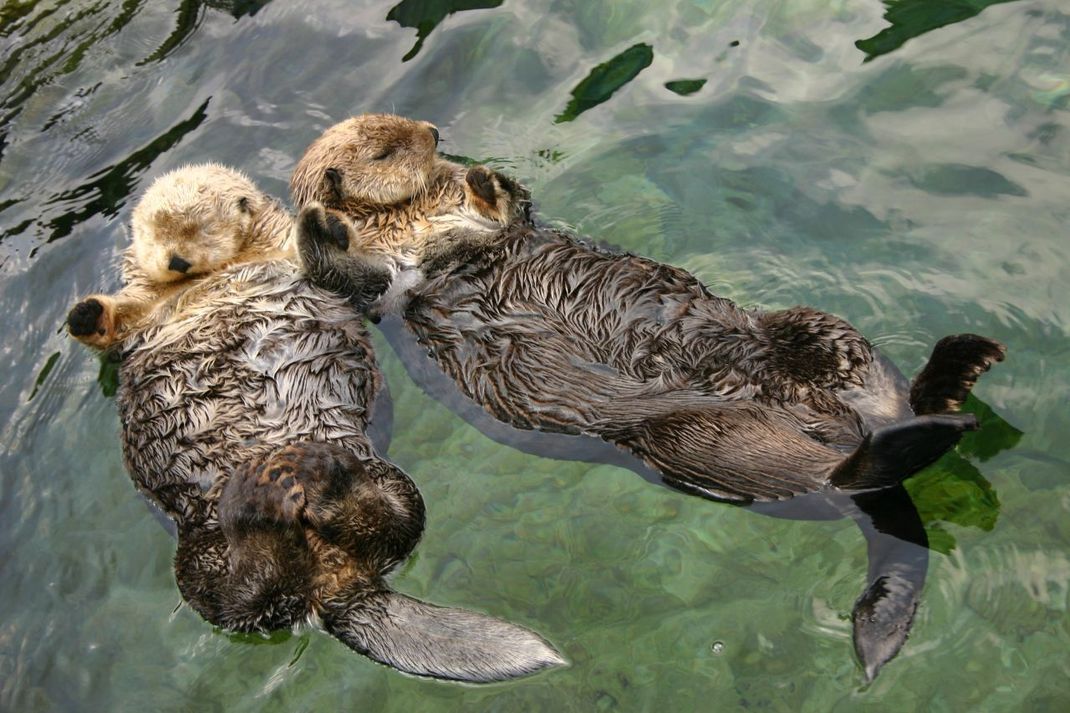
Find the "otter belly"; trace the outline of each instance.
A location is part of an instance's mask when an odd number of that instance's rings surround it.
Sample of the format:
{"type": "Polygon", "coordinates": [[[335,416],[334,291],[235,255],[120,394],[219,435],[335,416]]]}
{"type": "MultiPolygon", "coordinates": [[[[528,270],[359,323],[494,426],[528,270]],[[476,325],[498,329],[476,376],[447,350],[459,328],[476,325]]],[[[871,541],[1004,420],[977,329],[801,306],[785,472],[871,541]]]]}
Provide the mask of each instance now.
{"type": "Polygon", "coordinates": [[[280,261],[234,268],[198,284],[183,296],[167,323],[144,332],[128,350],[120,370],[119,405],[125,461],[135,484],[180,522],[214,516],[214,501],[222,484],[237,466],[296,440],[331,441],[357,455],[366,456],[371,449],[364,432],[379,379],[368,337],[343,300],[307,284],[288,262],[280,261]]]}

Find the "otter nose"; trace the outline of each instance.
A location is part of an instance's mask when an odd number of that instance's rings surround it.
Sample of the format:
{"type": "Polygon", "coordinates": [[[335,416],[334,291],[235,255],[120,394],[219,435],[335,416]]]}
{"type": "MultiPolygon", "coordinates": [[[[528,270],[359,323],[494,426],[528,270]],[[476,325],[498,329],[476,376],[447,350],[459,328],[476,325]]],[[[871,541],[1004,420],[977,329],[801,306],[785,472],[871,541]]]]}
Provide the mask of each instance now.
{"type": "Polygon", "coordinates": [[[172,255],[168,267],[169,270],[185,274],[191,266],[191,264],[182,258],[176,255],[172,255]]]}
{"type": "Polygon", "coordinates": [[[440,139],[440,135],[438,129],[434,126],[430,126],[429,128],[434,140],[436,148],[438,146],[440,139]]]}

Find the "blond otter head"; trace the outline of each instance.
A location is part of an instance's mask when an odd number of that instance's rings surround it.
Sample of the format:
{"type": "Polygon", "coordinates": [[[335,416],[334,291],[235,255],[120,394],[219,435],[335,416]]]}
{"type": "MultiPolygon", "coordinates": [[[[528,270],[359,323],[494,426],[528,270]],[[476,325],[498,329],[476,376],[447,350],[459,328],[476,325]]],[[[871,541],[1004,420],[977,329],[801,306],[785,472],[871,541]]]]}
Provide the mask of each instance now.
{"type": "Polygon", "coordinates": [[[162,175],[153,182],[135,208],[132,217],[132,253],[134,261],[151,281],[165,283],[214,272],[229,263],[249,245],[254,230],[255,216],[267,208],[270,201],[247,177],[237,171],[220,165],[209,163],[184,167],[162,175]]]}
{"type": "Polygon", "coordinates": [[[439,138],[438,130],[430,123],[386,114],[366,114],[353,117],[330,128],[310,145],[296,167],[291,180],[292,198],[299,208],[315,200],[329,207],[342,209],[371,208],[399,203],[426,189],[431,182],[438,158],[436,148],[439,138]]]}

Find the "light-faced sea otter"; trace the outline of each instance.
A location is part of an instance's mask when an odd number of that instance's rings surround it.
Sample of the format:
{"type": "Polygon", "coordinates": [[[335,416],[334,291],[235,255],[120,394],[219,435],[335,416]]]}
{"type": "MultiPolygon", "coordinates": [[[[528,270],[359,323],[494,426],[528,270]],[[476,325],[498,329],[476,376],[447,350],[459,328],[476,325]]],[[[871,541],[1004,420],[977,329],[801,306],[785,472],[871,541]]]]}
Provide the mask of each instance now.
{"type": "MultiPolygon", "coordinates": [[[[509,179],[479,167],[466,172],[435,155],[437,132],[429,124],[383,115],[366,115],[333,126],[309,148],[295,170],[290,186],[297,205],[315,201],[350,215],[320,232],[305,235],[317,244],[303,249],[310,279],[349,296],[358,308],[384,309],[358,287],[374,280],[402,285],[387,292],[386,311],[396,307],[419,344],[466,395],[497,420],[518,429],[597,437],[635,456],[672,486],[700,496],[743,504],[782,500],[810,494],[869,517],[867,536],[890,532],[885,505],[903,495],[897,484],[947,451],[976,420],[958,411],[980,373],[1003,358],[1004,348],[993,340],[965,333],[940,340],[924,370],[910,383],[846,321],[806,306],[771,312],[744,309],[713,295],[687,271],[632,255],[598,249],[570,235],[539,227],[527,219],[527,193],[509,179]],[[883,504],[870,492],[891,488],[883,504]],[[387,194],[376,189],[383,182],[399,188],[387,194]]],[[[898,559],[871,555],[870,582],[854,609],[855,645],[869,678],[899,650],[910,628],[927,557],[912,552],[898,559]]],[[[908,501],[902,540],[918,544],[925,536],[908,501]]],[[[409,359],[410,373],[427,373],[409,359]]]]}
{"type": "Polygon", "coordinates": [[[358,652],[412,674],[476,682],[506,679],[564,663],[546,642],[526,629],[478,613],[434,606],[392,591],[384,577],[413,550],[424,528],[424,505],[416,487],[402,470],[377,455],[366,433],[381,380],[366,331],[341,297],[312,285],[298,273],[294,245],[308,221],[305,213],[298,222],[241,174],[217,165],[183,168],[156,179],[133,212],[133,243],[124,256],[124,289],[115,296],[96,295],[79,302],[68,315],[69,332],[91,346],[121,349],[119,404],[124,458],[133,482],[177,524],[176,577],[183,598],[209,622],[231,630],[265,632],[313,621],[358,652]]]}

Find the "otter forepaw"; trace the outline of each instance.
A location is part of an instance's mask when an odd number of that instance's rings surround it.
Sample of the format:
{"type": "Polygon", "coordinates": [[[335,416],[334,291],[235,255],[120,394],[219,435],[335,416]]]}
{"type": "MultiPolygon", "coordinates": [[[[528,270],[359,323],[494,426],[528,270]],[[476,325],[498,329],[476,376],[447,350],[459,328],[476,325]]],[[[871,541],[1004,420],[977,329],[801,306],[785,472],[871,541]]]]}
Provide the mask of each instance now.
{"type": "Polygon", "coordinates": [[[103,348],[109,345],[115,336],[114,321],[114,311],[109,301],[99,297],[89,297],[75,305],[68,313],[66,322],[69,333],[74,337],[91,346],[103,348]]]}
{"type": "Polygon", "coordinates": [[[298,241],[312,241],[319,244],[335,247],[344,252],[349,248],[350,228],[342,215],[334,211],[325,208],[320,204],[314,203],[302,209],[298,217],[299,232],[298,241]]]}
{"type": "Polygon", "coordinates": [[[467,172],[465,178],[469,206],[486,218],[502,225],[510,223],[514,218],[521,217],[525,220],[530,220],[531,201],[527,190],[503,174],[494,171],[484,166],[473,166],[467,172]]]}

